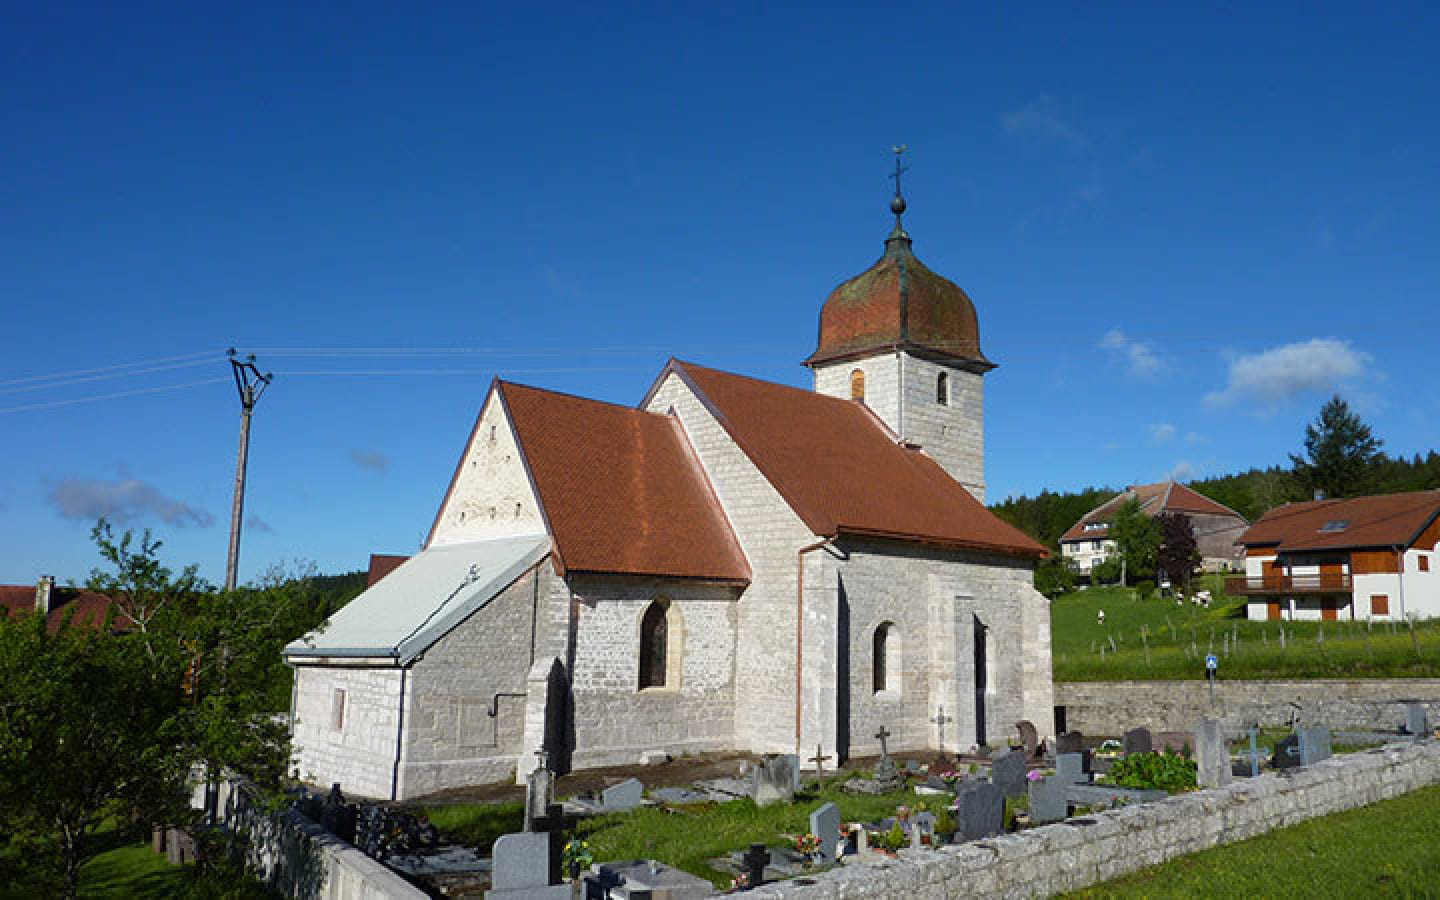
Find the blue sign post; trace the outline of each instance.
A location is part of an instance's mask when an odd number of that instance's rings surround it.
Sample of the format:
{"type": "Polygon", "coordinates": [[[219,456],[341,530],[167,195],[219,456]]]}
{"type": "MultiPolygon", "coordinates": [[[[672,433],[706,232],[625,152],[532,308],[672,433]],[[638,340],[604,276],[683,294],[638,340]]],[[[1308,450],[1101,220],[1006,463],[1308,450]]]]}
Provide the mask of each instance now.
{"type": "Polygon", "coordinates": [[[1219,661],[1217,656],[1213,653],[1207,655],[1205,662],[1207,677],[1209,684],[1209,695],[1212,708],[1214,705],[1214,684],[1219,661]]]}

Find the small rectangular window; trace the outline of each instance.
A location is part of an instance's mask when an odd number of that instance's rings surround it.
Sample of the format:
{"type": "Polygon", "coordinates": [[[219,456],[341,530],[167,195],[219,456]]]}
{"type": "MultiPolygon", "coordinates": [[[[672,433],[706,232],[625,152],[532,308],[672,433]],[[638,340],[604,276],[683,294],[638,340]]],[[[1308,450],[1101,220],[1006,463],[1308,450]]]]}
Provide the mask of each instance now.
{"type": "Polygon", "coordinates": [[[332,730],[339,731],[343,729],[345,715],[346,693],[344,689],[336,688],[332,693],[331,726],[332,730]]]}
{"type": "Polygon", "coordinates": [[[1429,558],[1427,555],[1422,554],[1417,556],[1418,562],[1418,570],[1424,572],[1430,571],[1429,558]]]}
{"type": "Polygon", "coordinates": [[[1373,594],[1370,599],[1371,601],[1371,615],[1389,615],[1389,610],[1388,595],[1384,594],[1373,594]]]}

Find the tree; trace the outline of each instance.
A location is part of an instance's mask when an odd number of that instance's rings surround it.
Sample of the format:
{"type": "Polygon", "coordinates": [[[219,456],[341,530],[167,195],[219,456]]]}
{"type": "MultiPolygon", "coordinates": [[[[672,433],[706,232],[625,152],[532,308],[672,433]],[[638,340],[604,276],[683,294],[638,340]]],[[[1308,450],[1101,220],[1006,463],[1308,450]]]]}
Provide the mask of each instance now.
{"type": "Polygon", "coordinates": [[[1297,478],[1308,491],[1322,492],[1325,497],[1345,497],[1363,494],[1377,465],[1384,457],[1380,450],[1383,442],[1373,436],[1370,429],[1339,395],[1334,395],[1322,408],[1316,421],[1305,428],[1305,459],[1293,454],[1290,458],[1297,478]]]}
{"type": "Polygon", "coordinates": [[[1156,560],[1157,569],[1169,580],[1171,585],[1188,587],[1191,576],[1201,561],[1191,519],[1187,516],[1177,513],[1163,513],[1155,518],[1161,535],[1156,560]]]}
{"type": "Polygon", "coordinates": [[[1109,535],[1116,543],[1121,565],[1121,583],[1125,582],[1129,576],[1137,576],[1153,573],[1156,553],[1159,545],[1159,530],[1154,519],[1144,514],[1138,499],[1132,495],[1115,514],[1108,531],[1109,535]]]}
{"type": "Polygon", "coordinates": [[[0,822],[9,838],[21,837],[29,850],[21,876],[35,889],[75,897],[82,864],[102,849],[95,844],[95,832],[109,816],[127,822],[134,811],[158,817],[183,806],[186,765],[172,721],[180,672],[173,659],[150,657],[141,645],[139,634],[111,635],[108,620],[100,627],[72,625],[68,616],[52,634],[39,614],[28,613],[0,621],[0,684],[5,685],[0,707],[0,822]],[[167,677],[155,678],[160,662],[172,664],[167,677]]]}
{"type": "Polygon", "coordinates": [[[1075,572],[1073,563],[1059,554],[1053,554],[1040,560],[1037,566],[1034,578],[1035,589],[1050,599],[1054,599],[1057,595],[1073,590],[1075,583],[1075,572]]]}
{"type": "Polygon", "coordinates": [[[132,531],[127,531],[117,538],[109,522],[102,516],[92,530],[91,537],[102,557],[113,569],[93,568],[87,583],[89,589],[109,596],[124,620],[121,624],[142,633],[147,650],[153,657],[156,651],[150,635],[157,618],[187,601],[210,590],[210,586],[199,578],[197,565],[187,566],[177,578],[161,561],[158,554],[163,543],[153,537],[147,528],[136,545],[132,531]]]}

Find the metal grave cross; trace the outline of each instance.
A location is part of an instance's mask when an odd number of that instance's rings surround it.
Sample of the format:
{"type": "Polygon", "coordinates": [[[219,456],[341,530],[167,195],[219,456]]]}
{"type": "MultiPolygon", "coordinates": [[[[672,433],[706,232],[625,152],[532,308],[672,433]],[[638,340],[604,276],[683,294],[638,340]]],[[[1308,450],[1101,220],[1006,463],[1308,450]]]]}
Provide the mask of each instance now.
{"type": "Polygon", "coordinates": [[[552,885],[561,884],[561,867],[563,851],[564,809],[563,804],[550,804],[546,806],[546,815],[534,818],[534,826],[538,832],[547,833],[549,838],[548,857],[548,883],[552,885]]]}
{"type": "Polygon", "coordinates": [[[946,716],[943,705],[939,705],[937,716],[929,720],[937,726],[939,743],[942,750],[944,749],[944,733],[945,725],[953,720],[953,718],[946,716]]]}
{"type": "Polygon", "coordinates": [[[831,756],[823,754],[823,747],[817,743],[817,752],[815,756],[811,757],[808,761],[815,763],[818,777],[823,775],[823,763],[827,760],[831,758],[831,756]]]}
{"type": "Polygon", "coordinates": [[[888,758],[888,749],[887,740],[892,734],[882,725],[879,731],[874,736],[881,742],[882,758],[888,758]]]}
{"type": "Polygon", "coordinates": [[[749,887],[753,889],[763,884],[763,875],[765,867],[771,862],[771,855],[764,843],[751,843],[747,851],[742,858],[748,875],[749,887]]]}

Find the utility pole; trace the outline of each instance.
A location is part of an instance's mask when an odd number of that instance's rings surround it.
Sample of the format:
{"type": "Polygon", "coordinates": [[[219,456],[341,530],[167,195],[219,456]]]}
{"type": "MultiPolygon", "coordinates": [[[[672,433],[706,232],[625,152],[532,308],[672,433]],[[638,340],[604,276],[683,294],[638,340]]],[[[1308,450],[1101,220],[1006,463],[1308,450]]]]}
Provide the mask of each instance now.
{"type": "Polygon", "coordinates": [[[274,377],[271,373],[261,374],[255,364],[255,357],[252,353],[243,360],[238,359],[235,348],[230,348],[227,353],[241,403],[241,421],[238,456],[232,508],[231,525],[225,583],[225,590],[230,591],[236,587],[248,457],[249,433],[253,409],[274,377]]]}

